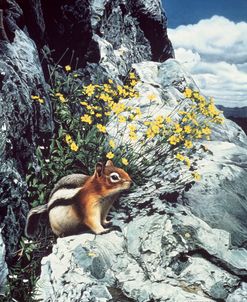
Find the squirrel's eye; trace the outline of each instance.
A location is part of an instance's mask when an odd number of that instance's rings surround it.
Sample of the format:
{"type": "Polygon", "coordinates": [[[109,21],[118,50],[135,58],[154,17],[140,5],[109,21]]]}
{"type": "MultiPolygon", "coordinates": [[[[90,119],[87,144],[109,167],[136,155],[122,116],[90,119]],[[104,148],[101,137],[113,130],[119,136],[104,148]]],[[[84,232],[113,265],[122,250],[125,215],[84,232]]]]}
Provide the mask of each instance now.
{"type": "Polygon", "coordinates": [[[110,174],[110,178],[112,182],[118,182],[120,179],[120,177],[118,173],[114,172],[110,174]]]}

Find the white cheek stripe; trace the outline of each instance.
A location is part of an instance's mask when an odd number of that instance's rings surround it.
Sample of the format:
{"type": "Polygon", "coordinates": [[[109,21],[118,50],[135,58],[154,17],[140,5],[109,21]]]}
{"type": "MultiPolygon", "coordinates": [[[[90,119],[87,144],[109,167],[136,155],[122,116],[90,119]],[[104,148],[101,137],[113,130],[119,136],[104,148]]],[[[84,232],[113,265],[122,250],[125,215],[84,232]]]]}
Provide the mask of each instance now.
{"type": "Polygon", "coordinates": [[[75,196],[81,189],[81,186],[80,188],[70,189],[60,189],[54,193],[48,203],[48,208],[55,200],[62,199],[69,199],[75,196]]]}

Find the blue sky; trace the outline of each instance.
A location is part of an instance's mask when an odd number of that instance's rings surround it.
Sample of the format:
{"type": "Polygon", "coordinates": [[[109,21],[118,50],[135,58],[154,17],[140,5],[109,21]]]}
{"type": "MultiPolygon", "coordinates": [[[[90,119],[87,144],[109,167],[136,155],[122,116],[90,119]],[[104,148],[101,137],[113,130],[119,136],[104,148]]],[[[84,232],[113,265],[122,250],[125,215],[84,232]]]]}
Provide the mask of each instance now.
{"type": "Polygon", "coordinates": [[[200,19],[206,19],[210,18],[214,15],[218,15],[223,16],[233,21],[238,22],[243,21],[247,22],[247,0],[163,0],[163,6],[165,10],[168,17],[168,26],[173,29],[179,25],[185,25],[197,23],[200,19]]]}
{"type": "Polygon", "coordinates": [[[217,105],[218,104],[228,107],[238,107],[247,106],[247,0],[163,0],[163,4],[168,18],[168,35],[172,43],[175,50],[175,57],[192,76],[199,88],[205,95],[214,97],[217,105]]]}

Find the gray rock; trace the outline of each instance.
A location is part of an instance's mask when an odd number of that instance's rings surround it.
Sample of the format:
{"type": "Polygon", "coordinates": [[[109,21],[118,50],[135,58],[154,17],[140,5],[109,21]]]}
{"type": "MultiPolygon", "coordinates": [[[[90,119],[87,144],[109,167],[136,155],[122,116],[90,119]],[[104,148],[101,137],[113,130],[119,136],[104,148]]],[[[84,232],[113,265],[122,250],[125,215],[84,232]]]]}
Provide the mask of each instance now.
{"type": "Polygon", "coordinates": [[[246,302],[247,300],[247,283],[242,282],[241,287],[240,287],[231,294],[228,297],[226,301],[227,302],[246,302]]]}
{"type": "Polygon", "coordinates": [[[0,296],[4,294],[6,290],[7,280],[8,270],[7,265],[5,261],[5,246],[3,240],[2,241],[1,228],[0,231],[0,269],[0,296]]]}
{"type": "Polygon", "coordinates": [[[103,235],[86,234],[59,239],[53,249],[53,253],[42,260],[42,271],[38,284],[35,298],[45,301],[51,300],[64,301],[69,298],[74,301],[81,299],[85,301],[110,301],[115,301],[108,289],[116,287],[127,297],[136,301],[188,301],[215,301],[215,299],[226,299],[233,289],[237,287],[243,274],[247,274],[247,253],[243,251],[240,258],[240,250],[230,249],[229,233],[219,230],[210,228],[206,223],[197,218],[182,206],[175,209],[167,205],[163,205],[167,214],[162,215],[156,214],[147,217],[137,217],[123,228],[123,233],[113,232],[103,235]]]}
{"type": "MultiPolygon", "coordinates": [[[[150,170],[154,176],[152,176],[152,181],[146,184],[147,190],[151,192],[153,185],[159,186],[156,195],[180,191],[181,195],[178,199],[180,202],[187,205],[195,215],[199,216],[213,227],[222,228],[230,232],[232,236],[232,243],[241,246],[245,242],[247,235],[247,226],[245,218],[247,214],[247,203],[246,199],[247,193],[247,179],[246,175],[247,159],[247,139],[245,133],[233,122],[225,119],[224,125],[214,125],[211,141],[202,141],[201,144],[206,145],[210,151],[207,155],[197,160],[198,169],[199,173],[203,176],[201,181],[197,183],[188,191],[184,191],[186,183],[182,178],[177,178],[176,169],[173,159],[167,156],[164,163],[151,165],[150,170]],[[162,164],[166,167],[162,168],[162,164]]],[[[190,85],[195,90],[199,90],[192,79],[175,60],[170,59],[163,63],[145,62],[132,65],[140,78],[141,82],[137,87],[140,92],[141,97],[138,101],[143,113],[143,119],[145,119],[149,111],[153,112],[153,116],[162,114],[166,115],[170,113],[177,104],[176,101],[181,96],[181,92],[185,87],[190,85]],[[146,101],[147,97],[149,93],[154,93],[157,97],[157,101],[147,107],[146,101]]],[[[126,206],[129,213],[134,205],[126,202],[126,206]]],[[[114,129],[110,123],[111,135],[116,136],[114,129]]],[[[185,176],[187,172],[185,170],[181,173],[181,167],[178,168],[179,173],[185,176]]],[[[149,209],[153,207],[149,203],[149,209]]],[[[142,202],[145,203],[145,197],[142,202]]],[[[144,191],[141,189],[140,194],[144,191]]]]}
{"type": "Polygon", "coordinates": [[[14,41],[10,44],[5,42],[0,42],[0,71],[1,79],[0,102],[0,187],[1,226],[4,228],[2,233],[6,243],[7,256],[10,257],[14,252],[25,224],[25,220],[28,210],[28,203],[25,201],[26,197],[27,186],[25,180],[25,174],[29,164],[35,165],[34,153],[37,146],[38,140],[52,132],[53,126],[49,97],[47,91],[47,85],[44,79],[36,47],[30,38],[22,31],[16,29],[14,41]],[[41,96],[45,101],[42,105],[31,99],[31,94],[41,96]]]}

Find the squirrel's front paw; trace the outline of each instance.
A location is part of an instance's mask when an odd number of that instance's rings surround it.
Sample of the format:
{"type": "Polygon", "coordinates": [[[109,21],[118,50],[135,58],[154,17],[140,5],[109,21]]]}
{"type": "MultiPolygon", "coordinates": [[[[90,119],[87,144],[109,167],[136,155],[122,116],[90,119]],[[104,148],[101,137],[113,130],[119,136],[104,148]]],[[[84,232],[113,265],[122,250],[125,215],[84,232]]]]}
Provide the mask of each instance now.
{"type": "Polygon", "coordinates": [[[118,226],[113,225],[112,227],[111,225],[111,227],[104,230],[105,231],[100,232],[100,235],[110,233],[108,232],[115,231],[122,232],[121,228],[118,226]]]}
{"type": "Polygon", "coordinates": [[[108,228],[112,226],[112,222],[108,221],[106,222],[104,222],[103,225],[104,227],[108,228]]]}
{"type": "Polygon", "coordinates": [[[118,226],[116,225],[112,225],[110,229],[112,230],[110,231],[115,231],[122,232],[122,229],[118,226]]]}

